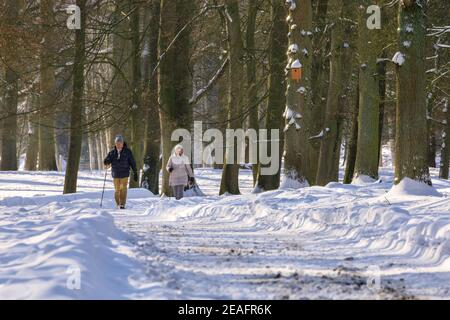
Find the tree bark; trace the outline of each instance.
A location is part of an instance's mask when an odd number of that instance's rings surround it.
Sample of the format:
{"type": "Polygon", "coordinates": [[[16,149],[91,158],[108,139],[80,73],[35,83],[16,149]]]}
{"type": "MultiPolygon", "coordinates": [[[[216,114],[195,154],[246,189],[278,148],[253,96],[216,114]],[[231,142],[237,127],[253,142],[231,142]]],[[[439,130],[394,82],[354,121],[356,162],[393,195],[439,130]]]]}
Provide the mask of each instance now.
{"type": "Polygon", "coordinates": [[[434,126],[430,123],[432,121],[427,121],[429,125],[428,126],[428,147],[427,158],[428,166],[432,168],[436,168],[436,151],[437,143],[436,134],[434,126]]]}
{"type": "MultiPolygon", "coordinates": [[[[24,167],[24,170],[29,171],[35,171],[37,168],[39,138],[37,122],[38,114],[37,112],[33,112],[28,115],[28,143],[26,151],[26,155],[24,167]]],[[[30,99],[31,99],[31,109],[36,108],[39,104],[39,97],[35,95],[31,95],[30,99]]]]}
{"type": "Polygon", "coordinates": [[[140,36],[140,11],[141,7],[139,4],[138,0],[131,0],[132,4],[131,25],[132,43],[131,47],[132,47],[132,99],[131,122],[132,127],[131,132],[131,146],[138,171],[138,182],[131,178],[129,184],[130,188],[136,188],[140,186],[139,179],[140,171],[142,167],[143,157],[144,139],[145,117],[146,111],[141,104],[142,85],[141,72],[141,59],[140,36]]]}
{"type": "MultiPolygon", "coordinates": [[[[13,63],[17,56],[17,42],[12,31],[6,37],[6,46],[8,50],[4,58],[6,61],[4,81],[5,81],[4,111],[0,113],[4,116],[2,132],[1,140],[2,138],[1,159],[0,170],[5,171],[15,171],[18,169],[17,156],[17,116],[18,94],[18,81],[19,77],[16,64],[13,63]]],[[[19,14],[19,3],[16,1],[6,1],[4,15],[6,24],[13,30],[17,27],[19,14]]]]}
{"type": "MultiPolygon", "coordinates": [[[[255,34],[257,11],[257,0],[248,0],[247,15],[246,46],[246,55],[247,53],[246,62],[247,84],[247,103],[246,101],[247,108],[250,108],[249,112],[248,127],[250,129],[259,130],[259,125],[258,121],[259,115],[259,106],[254,104],[258,99],[258,89],[256,81],[256,67],[255,34]]],[[[258,171],[258,163],[252,164],[253,180],[254,186],[256,182],[258,171]]],[[[248,143],[252,143],[250,140],[248,143]]]]}
{"type": "MultiPolygon", "coordinates": [[[[240,22],[239,5],[239,1],[235,0],[225,0],[226,9],[229,16],[226,20],[227,31],[228,35],[228,49],[230,62],[228,71],[228,100],[227,104],[228,116],[228,129],[237,129],[242,127],[242,107],[241,84],[243,73],[243,46],[240,22]]],[[[226,144],[225,158],[222,175],[220,190],[220,194],[228,193],[231,194],[239,194],[239,163],[236,163],[241,159],[229,159],[231,145],[226,144]]],[[[234,146],[234,154],[236,155],[237,146],[234,146]]]]}
{"type": "Polygon", "coordinates": [[[431,185],[427,157],[427,130],[425,80],[426,82],[425,63],[426,21],[426,0],[407,1],[403,0],[399,5],[399,47],[406,60],[401,66],[397,65],[397,100],[395,178],[396,184],[406,177],[431,185]]]}
{"type": "Polygon", "coordinates": [[[350,136],[348,140],[347,147],[347,158],[346,165],[343,182],[345,184],[349,184],[352,182],[354,175],[354,171],[355,167],[357,150],[358,130],[359,105],[359,82],[358,80],[356,92],[354,107],[352,111],[351,118],[351,127],[350,136]]]}
{"type": "Polygon", "coordinates": [[[366,25],[366,8],[373,3],[369,0],[363,0],[363,5],[358,8],[359,12],[359,21],[358,46],[360,67],[359,74],[359,95],[360,99],[359,106],[357,154],[355,166],[355,176],[364,175],[376,179],[378,178],[378,169],[379,159],[378,155],[379,133],[379,78],[377,74],[377,59],[380,54],[381,30],[369,30],[366,25]]]}
{"type": "Polygon", "coordinates": [[[340,0],[330,0],[328,5],[330,14],[330,21],[334,24],[331,37],[330,79],[328,90],[324,127],[319,138],[321,144],[318,169],[317,171],[316,184],[324,186],[331,181],[336,181],[337,177],[335,175],[336,171],[335,167],[336,165],[335,161],[340,153],[340,135],[339,128],[341,104],[343,72],[344,30],[343,22],[339,19],[342,15],[344,6],[344,1],[340,0]]]}
{"type": "Polygon", "coordinates": [[[71,107],[71,112],[69,146],[68,158],[66,168],[63,194],[75,193],[77,189],[77,179],[81,154],[82,140],[82,127],[83,105],[84,77],[84,67],[86,55],[85,50],[85,40],[86,0],[77,0],[76,4],[80,9],[81,14],[80,17],[80,29],[75,31],[75,52],[73,70],[73,85],[71,107]]]}
{"type": "Polygon", "coordinates": [[[113,62],[114,64],[112,84],[112,97],[113,109],[109,116],[112,123],[109,129],[110,131],[108,144],[111,148],[114,144],[115,135],[122,134],[127,139],[126,132],[128,119],[131,113],[132,101],[132,92],[130,88],[132,69],[132,57],[130,25],[130,4],[131,0],[114,0],[115,7],[113,23],[114,27],[113,32],[113,62]]]}
{"type": "MultiPolygon", "coordinates": [[[[384,120],[386,101],[386,78],[387,72],[386,74],[387,65],[386,61],[382,61],[378,63],[379,86],[379,94],[380,98],[379,105],[378,136],[378,154],[379,164],[381,167],[382,153],[382,146],[383,140],[382,142],[383,130],[384,120]]],[[[386,54],[383,52],[382,59],[386,58],[386,54]]]]}
{"type": "Polygon", "coordinates": [[[54,4],[54,0],[42,0],[40,4],[40,13],[42,21],[42,42],[40,52],[40,97],[39,120],[39,170],[44,171],[57,171],[55,147],[54,120],[56,100],[56,91],[54,61],[55,48],[54,43],[55,38],[54,14],[53,10],[54,4]]]}
{"type": "MultiPolygon", "coordinates": [[[[192,121],[192,109],[189,103],[191,92],[191,82],[189,66],[189,61],[191,48],[190,33],[190,27],[181,30],[191,18],[194,9],[190,4],[183,0],[161,0],[160,17],[159,52],[160,62],[158,72],[158,82],[159,88],[158,92],[161,127],[162,150],[163,157],[162,162],[164,168],[177,142],[179,141],[171,141],[171,134],[176,129],[190,129],[192,121]],[[166,51],[171,42],[180,31],[181,33],[174,44],[166,51]]],[[[169,175],[166,169],[163,170],[162,193],[170,197],[172,193],[169,187],[169,175]]],[[[183,141],[187,146],[192,141],[183,141]]]]}
{"type": "Polygon", "coordinates": [[[150,13],[148,24],[147,46],[148,52],[144,59],[144,96],[143,105],[146,110],[146,117],[147,121],[145,131],[146,135],[145,139],[144,162],[144,166],[141,186],[147,189],[156,195],[159,193],[159,183],[161,140],[160,119],[158,109],[158,97],[157,93],[158,85],[158,78],[156,74],[152,74],[152,70],[156,67],[158,56],[158,40],[159,30],[160,8],[160,0],[151,0],[149,9],[150,13]]]}
{"type": "Polygon", "coordinates": [[[289,9],[289,14],[287,20],[290,31],[289,36],[288,63],[289,69],[296,60],[300,61],[302,68],[302,78],[298,81],[292,79],[290,69],[288,70],[287,79],[286,109],[284,114],[286,122],[285,130],[285,150],[284,177],[283,186],[298,188],[306,186],[315,181],[315,172],[312,168],[310,156],[310,143],[309,138],[312,134],[311,129],[312,118],[311,89],[311,55],[312,47],[311,43],[312,31],[312,13],[311,0],[296,1],[296,6],[291,5],[294,2],[287,2],[289,9]]]}
{"type": "MultiPolygon", "coordinates": [[[[98,160],[97,153],[98,151],[96,147],[96,142],[95,133],[91,131],[88,131],[87,134],[88,153],[89,155],[89,167],[91,171],[94,170],[99,170],[97,158],[98,160]]],[[[90,121],[92,117],[88,114],[90,113],[85,112],[86,122],[90,121]]]]}
{"type": "MultiPolygon", "coordinates": [[[[314,30],[314,36],[312,40],[312,49],[313,47],[312,62],[311,85],[312,90],[311,97],[313,107],[311,111],[311,119],[314,119],[311,124],[311,129],[312,135],[317,135],[324,127],[327,100],[326,99],[330,69],[329,53],[330,51],[330,43],[327,28],[328,28],[327,15],[329,9],[328,0],[317,0],[313,2],[314,6],[313,24],[314,30]]],[[[310,140],[311,171],[316,175],[318,170],[321,144],[320,139],[310,140]]],[[[312,184],[315,184],[315,181],[308,181],[312,184]]]]}
{"type": "Polygon", "coordinates": [[[450,113],[448,109],[449,107],[448,102],[448,98],[445,98],[444,115],[445,113],[445,127],[443,128],[441,152],[441,160],[439,177],[442,179],[449,179],[450,154],[450,113]]]}
{"type": "MultiPolygon", "coordinates": [[[[265,127],[268,131],[268,140],[273,139],[270,135],[270,130],[277,130],[281,133],[283,129],[284,123],[282,115],[286,100],[285,92],[286,88],[286,81],[284,73],[286,64],[286,58],[287,40],[286,36],[287,30],[285,19],[283,3],[277,0],[271,0],[271,20],[272,26],[269,41],[269,66],[270,70],[268,86],[269,93],[268,95],[267,108],[265,122],[265,127]]],[[[260,166],[258,171],[257,188],[262,191],[277,190],[280,184],[281,162],[281,158],[284,147],[283,135],[280,135],[279,154],[279,171],[274,175],[262,175],[260,166]]],[[[270,143],[268,143],[268,153],[272,153],[270,143]]]]}

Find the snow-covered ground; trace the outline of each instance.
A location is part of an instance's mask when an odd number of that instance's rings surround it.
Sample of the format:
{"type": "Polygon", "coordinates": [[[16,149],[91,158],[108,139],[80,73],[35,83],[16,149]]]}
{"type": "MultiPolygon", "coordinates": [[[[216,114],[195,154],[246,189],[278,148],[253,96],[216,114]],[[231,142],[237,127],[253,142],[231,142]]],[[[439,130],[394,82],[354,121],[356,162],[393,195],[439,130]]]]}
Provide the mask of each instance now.
{"type": "Polygon", "coordinates": [[[450,298],[450,183],[433,177],[434,186],[440,194],[421,196],[413,183],[408,183],[392,190],[392,169],[381,168],[381,181],[371,182],[361,179],[351,186],[333,182],[326,187],[313,187],[296,190],[280,190],[258,194],[251,194],[251,171],[241,171],[241,196],[217,196],[220,180],[220,170],[196,169],[198,183],[207,196],[186,198],[180,201],[153,196],[145,190],[137,189],[129,191],[128,209],[121,211],[115,210],[112,198],[112,184],[109,176],[103,206],[99,207],[104,174],[100,172],[80,172],[78,194],[61,196],[63,173],[0,172],[0,298],[12,299],[16,298],[165,299],[225,298],[230,299],[281,299],[354,298],[359,299],[450,298]]]}

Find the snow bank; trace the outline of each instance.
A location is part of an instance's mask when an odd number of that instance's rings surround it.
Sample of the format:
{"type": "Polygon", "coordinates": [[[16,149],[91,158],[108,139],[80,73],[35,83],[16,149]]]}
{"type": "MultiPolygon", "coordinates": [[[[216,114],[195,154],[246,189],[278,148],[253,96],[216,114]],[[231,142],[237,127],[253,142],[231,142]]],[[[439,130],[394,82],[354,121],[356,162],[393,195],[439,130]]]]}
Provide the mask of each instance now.
{"type": "Polygon", "coordinates": [[[358,175],[352,180],[352,184],[361,186],[374,183],[377,181],[371,177],[370,177],[366,175],[358,175]]]}
{"type": "Polygon", "coordinates": [[[55,299],[72,298],[95,299],[111,299],[123,298],[130,286],[127,279],[137,266],[129,256],[120,252],[128,249],[124,241],[128,236],[116,228],[111,215],[104,211],[98,213],[93,210],[85,213],[72,214],[58,221],[36,221],[23,219],[19,220],[14,224],[2,225],[2,232],[8,235],[2,237],[0,256],[2,263],[0,274],[0,299],[55,299]]]}
{"type": "Polygon", "coordinates": [[[443,195],[434,188],[424,183],[416,181],[406,177],[402,179],[402,181],[398,184],[393,186],[388,193],[388,195],[393,197],[410,196],[435,196],[440,197],[443,195]]]}
{"type": "MultiPolygon", "coordinates": [[[[87,192],[65,195],[33,197],[16,197],[6,198],[0,201],[0,299],[114,299],[139,298],[141,293],[150,298],[167,298],[169,290],[163,289],[159,283],[153,282],[142,286],[138,278],[146,274],[135,255],[135,246],[130,242],[134,237],[116,227],[113,216],[106,210],[99,208],[101,192],[87,192]]],[[[130,189],[128,196],[131,203],[137,199],[144,200],[156,197],[145,189],[130,189]]],[[[113,207],[113,190],[105,191],[104,207],[113,207]]]]}
{"type": "Polygon", "coordinates": [[[281,190],[292,189],[298,189],[302,188],[309,187],[309,185],[306,181],[304,182],[303,183],[295,179],[289,178],[285,176],[283,176],[281,181],[280,184],[280,188],[281,190]]]}

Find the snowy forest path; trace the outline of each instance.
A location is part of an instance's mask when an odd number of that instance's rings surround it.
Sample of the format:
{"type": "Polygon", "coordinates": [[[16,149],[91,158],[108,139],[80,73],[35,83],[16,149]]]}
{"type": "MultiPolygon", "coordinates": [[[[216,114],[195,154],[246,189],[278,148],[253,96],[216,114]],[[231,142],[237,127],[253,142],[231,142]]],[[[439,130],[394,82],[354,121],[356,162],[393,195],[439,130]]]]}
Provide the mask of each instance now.
{"type": "MultiPolygon", "coordinates": [[[[144,267],[148,281],[162,283],[169,289],[174,291],[176,297],[194,299],[291,299],[362,298],[413,298],[403,291],[403,284],[399,281],[384,283],[381,289],[375,290],[368,285],[365,269],[352,266],[352,259],[343,259],[340,264],[336,259],[323,256],[323,251],[309,258],[310,252],[304,250],[302,243],[307,243],[307,236],[293,233],[276,233],[248,226],[240,220],[204,217],[200,213],[198,217],[172,221],[153,219],[151,214],[158,202],[171,200],[152,199],[149,204],[135,204],[131,209],[112,212],[118,226],[135,237],[131,240],[137,251],[137,257],[144,267]],[[310,272],[319,264],[325,264],[325,269],[310,272]],[[305,273],[305,264],[310,266],[305,273]]],[[[200,212],[217,201],[206,196],[201,203],[195,203],[195,210],[200,212]]]]}
{"type": "Polygon", "coordinates": [[[435,178],[434,184],[444,197],[427,196],[421,197],[389,192],[393,178],[391,169],[384,171],[382,182],[357,185],[330,184],[326,187],[313,187],[296,190],[278,190],[252,195],[252,171],[244,171],[241,176],[242,196],[218,196],[220,171],[196,169],[197,182],[208,197],[187,197],[179,201],[152,195],[145,189],[129,189],[126,211],[115,209],[113,185],[110,176],[107,181],[103,207],[99,208],[104,172],[81,172],[79,193],[61,196],[62,173],[23,172],[16,173],[2,172],[0,178],[4,183],[0,197],[0,259],[8,265],[0,274],[9,297],[23,297],[21,286],[25,277],[34,289],[26,292],[36,298],[173,298],[292,299],[445,298],[450,297],[450,228],[450,182],[435,178]],[[65,289],[67,264],[81,267],[84,291],[77,292],[65,289]],[[48,280],[48,290],[42,291],[43,279],[48,280]],[[379,288],[370,285],[370,281],[379,279],[379,288]]]}

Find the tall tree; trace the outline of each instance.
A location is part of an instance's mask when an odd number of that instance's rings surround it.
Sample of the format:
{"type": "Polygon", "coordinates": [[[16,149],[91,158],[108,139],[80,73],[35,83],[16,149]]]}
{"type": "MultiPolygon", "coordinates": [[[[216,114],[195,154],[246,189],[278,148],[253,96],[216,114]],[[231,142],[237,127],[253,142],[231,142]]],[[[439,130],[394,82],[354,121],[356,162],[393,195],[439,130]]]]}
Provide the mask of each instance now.
{"type": "MultiPolygon", "coordinates": [[[[144,146],[144,140],[145,116],[144,118],[145,111],[141,104],[142,85],[141,72],[141,52],[140,21],[141,7],[138,0],[129,0],[132,2],[131,7],[131,50],[132,58],[131,56],[132,64],[132,99],[131,122],[132,126],[131,133],[131,145],[138,169],[138,180],[139,180],[139,174],[143,161],[143,154],[142,150],[144,146]]],[[[140,184],[132,179],[130,179],[130,187],[135,188],[139,186],[140,184]]]]}
{"type": "Polygon", "coordinates": [[[441,156],[441,161],[440,168],[439,177],[443,179],[449,179],[450,154],[450,112],[448,109],[449,107],[448,98],[445,98],[444,101],[444,108],[443,108],[445,116],[445,120],[444,122],[445,126],[442,131],[442,135],[441,156]]]}
{"type": "MultiPolygon", "coordinates": [[[[271,0],[271,30],[269,38],[269,66],[270,70],[268,84],[268,95],[267,108],[265,120],[265,127],[268,131],[268,141],[273,138],[269,135],[271,129],[279,130],[280,133],[283,130],[284,122],[282,115],[286,100],[285,91],[286,87],[285,70],[286,62],[287,36],[286,38],[287,28],[285,19],[283,3],[277,0],[271,0]]],[[[262,191],[274,190],[278,188],[280,183],[281,161],[282,152],[284,145],[283,141],[280,141],[279,150],[280,157],[279,162],[280,168],[275,175],[261,175],[261,166],[260,164],[258,175],[257,184],[257,188],[262,191]]],[[[271,145],[268,143],[268,152],[272,154],[271,145]]],[[[281,134],[280,139],[283,138],[281,134]]]]}
{"type": "Polygon", "coordinates": [[[114,0],[113,26],[112,45],[113,49],[112,58],[113,62],[112,89],[112,100],[113,106],[110,115],[112,124],[109,129],[110,133],[108,143],[111,148],[114,144],[114,138],[118,133],[127,137],[127,124],[133,104],[133,93],[130,89],[132,80],[132,38],[130,30],[132,17],[131,4],[132,0],[114,0]]]}
{"type": "Polygon", "coordinates": [[[316,181],[317,185],[326,185],[329,181],[337,181],[335,165],[336,154],[340,153],[340,136],[339,127],[342,96],[342,84],[344,68],[343,62],[343,53],[346,48],[344,46],[344,22],[342,18],[344,6],[349,3],[340,0],[330,0],[328,7],[330,19],[333,24],[333,28],[331,36],[330,80],[328,88],[327,100],[324,127],[318,137],[321,141],[320,153],[316,181]]]}
{"type": "MultiPolygon", "coordinates": [[[[379,159],[378,155],[379,135],[379,77],[377,73],[378,68],[377,63],[381,53],[381,29],[369,29],[367,25],[368,16],[366,13],[367,8],[374,3],[372,0],[361,0],[362,4],[359,8],[358,19],[359,24],[358,41],[359,63],[360,63],[359,76],[359,107],[357,153],[355,167],[355,176],[364,175],[375,179],[378,178],[378,169],[379,159]]],[[[381,0],[376,3],[380,4],[381,0]]]]}
{"type": "MultiPolygon", "coordinates": [[[[37,121],[38,115],[36,111],[29,113],[27,118],[28,126],[28,144],[26,150],[26,155],[24,167],[25,171],[33,171],[37,169],[38,150],[39,138],[38,132],[37,121]]],[[[30,103],[30,110],[36,109],[39,104],[39,95],[33,94],[29,97],[30,103]]]]}
{"type": "MultiPolygon", "coordinates": [[[[163,163],[164,168],[177,141],[171,141],[172,132],[176,129],[189,129],[192,122],[192,109],[189,103],[189,99],[191,95],[191,80],[189,66],[189,60],[191,51],[190,30],[189,22],[191,19],[194,9],[188,1],[180,0],[161,0],[160,15],[159,54],[158,82],[159,90],[158,90],[160,114],[163,163]]],[[[171,195],[171,191],[169,187],[169,176],[168,171],[163,169],[162,194],[171,195]]],[[[191,144],[190,140],[183,143],[191,144]]]]}
{"type": "Polygon", "coordinates": [[[55,62],[54,58],[55,54],[55,47],[54,43],[55,39],[54,10],[54,0],[41,0],[40,5],[40,12],[42,24],[41,28],[42,34],[42,38],[40,52],[40,89],[39,128],[39,170],[44,171],[56,171],[57,169],[55,154],[54,119],[56,99],[55,74],[55,62]]]}
{"type": "Polygon", "coordinates": [[[148,50],[144,55],[143,64],[144,65],[143,76],[144,90],[143,105],[146,110],[146,116],[144,162],[143,172],[141,185],[150,191],[155,195],[159,193],[160,150],[161,141],[160,122],[158,108],[158,79],[157,74],[153,72],[157,64],[158,56],[158,41],[159,31],[160,9],[160,0],[151,0],[148,9],[148,31],[146,35],[145,49],[148,50]]]}
{"type": "MultiPolygon", "coordinates": [[[[244,54],[240,22],[239,1],[235,0],[225,0],[227,15],[226,24],[228,40],[229,67],[228,72],[228,85],[227,89],[228,99],[227,103],[228,119],[228,129],[237,129],[241,127],[242,108],[241,81],[243,74],[243,56],[244,54]]],[[[233,194],[239,194],[239,166],[238,159],[231,159],[229,156],[231,152],[229,148],[234,147],[234,155],[237,155],[237,146],[226,145],[225,158],[222,174],[220,189],[220,194],[228,193],[233,194]]]]}
{"type": "Polygon", "coordinates": [[[426,26],[426,14],[427,0],[401,0],[399,4],[399,41],[398,45],[400,50],[396,55],[397,85],[396,144],[395,153],[395,183],[399,183],[404,177],[406,177],[432,185],[427,161],[427,147],[426,88],[425,60],[426,26]]]}
{"type": "Polygon", "coordinates": [[[5,11],[3,15],[4,22],[8,27],[5,40],[6,44],[7,52],[4,59],[5,65],[4,69],[5,71],[4,79],[5,83],[4,96],[4,109],[2,113],[3,119],[3,125],[1,138],[2,142],[0,171],[14,171],[18,169],[17,158],[17,116],[18,94],[18,85],[19,77],[17,63],[13,63],[17,57],[17,41],[15,32],[18,31],[19,5],[19,1],[6,1],[5,7],[5,11]]]}
{"type": "Polygon", "coordinates": [[[312,45],[311,40],[312,34],[312,13],[311,0],[286,1],[289,9],[287,20],[289,28],[288,66],[286,103],[286,107],[284,115],[286,123],[285,130],[284,177],[283,186],[297,188],[306,186],[315,180],[315,172],[311,168],[310,149],[309,138],[312,134],[311,129],[312,118],[311,117],[311,57],[312,45]],[[300,67],[301,69],[301,79],[293,79],[292,72],[300,67]]]}
{"type": "Polygon", "coordinates": [[[384,122],[384,118],[386,106],[386,87],[387,67],[386,54],[384,51],[378,65],[379,89],[379,110],[378,133],[378,158],[380,161],[382,154],[382,141],[384,122]]]}
{"type": "Polygon", "coordinates": [[[354,176],[354,172],[356,159],[357,150],[358,128],[359,101],[359,80],[357,83],[356,90],[355,101],[352,107],[350,115],[350,131],[347,143],[347,154],[346,165],[343,182],[346,184],[350,184],[352,181],[354,176]]]}
{"type": "MultiPolygon", "coordinates": [[[[311,123],[311,129],[312,135],[316,135],[322,131],[324,127],[326,105],[327,99],[326,99],[328,87],[330,68],[330,37],[329,26],[333,24],[327,21],[327,16],[329,4],[329,0],[312,0],[313,12],[313,30],[312,46],[311,99],[313,107],[311,111],[311,119],[315,119],[311,123]]],[[[311,172],[317,174],[321,144],[320,139],[313,139],[309,141],[311,147],[309,152],[310,156],[311,172]]],[[[308,181],[312,184],[315,184],[315,181],[308,181]]]]}
{"type": "MultiPolygon", "coordinates": [[[[258,8],[256,0],[249,0],[247,6],[247,28],[245,36],[246,62],[247,84],[247,99],[246,103],[249,110],[248,128],[258,130],[259,107],[256,103],[258,100],[258,93],[256,67],[255,33],[257,13],[258,8]]],[[[258,164],[252,164],[253,180],[254,184],[256,183],[258,168],[258,164]]],[[[250,140],[248,143],[252,143],[250,140]]]]}
{"type": "Polygon", "coordinates": [[[75,30],[75,51],[73,67],[73,85],[70,118],[70,130],[69,143],[68,158],[66,166],[64,187],[63,194],[75,193],[77,189],[77,179],[81,154],[82,140],[83,97],[84,85],[84,68],[86,56],[85,42],[86,10],[86,0],[77,0],[76,3],[80,10],[80,29],[75,30]]]}

